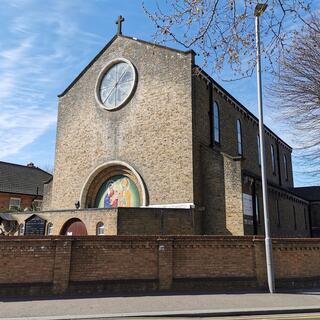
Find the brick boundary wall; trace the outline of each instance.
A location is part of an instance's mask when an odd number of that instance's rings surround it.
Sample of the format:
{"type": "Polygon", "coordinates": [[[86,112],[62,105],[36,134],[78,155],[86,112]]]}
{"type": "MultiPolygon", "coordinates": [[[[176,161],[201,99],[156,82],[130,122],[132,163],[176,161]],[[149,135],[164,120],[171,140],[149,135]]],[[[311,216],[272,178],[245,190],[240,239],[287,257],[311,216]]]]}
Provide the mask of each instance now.
{"type": "MultiPolygon", "coordinates": [[[[76,294],[135,292],[197,290],[223,291],[245,289],[265,289],[267,285],[265,264],[264,241],[261,237],[207,236],[133,236],[35,237],[0,237],[0,296],[19,296],[57,294],[76,294]]],[[[320,239],[289,239],[273,239],[273,254],[277,288],[315,287],[320,285],[320,239]]]]}

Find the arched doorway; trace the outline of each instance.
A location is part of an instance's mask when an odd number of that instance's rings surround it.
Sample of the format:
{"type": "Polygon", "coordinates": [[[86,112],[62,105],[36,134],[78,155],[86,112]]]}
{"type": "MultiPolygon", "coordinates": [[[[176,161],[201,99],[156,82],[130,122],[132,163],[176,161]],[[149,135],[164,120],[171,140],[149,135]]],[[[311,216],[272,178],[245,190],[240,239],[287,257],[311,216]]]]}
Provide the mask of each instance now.
{"type": "Polygon", "coordinates": [[[65,223],[62,228],[60,232],[60,235],[84,236],[87,235],[87,230],[85,225],[80,219],[76,218],[72,218],[66,222],[65,223]]]}

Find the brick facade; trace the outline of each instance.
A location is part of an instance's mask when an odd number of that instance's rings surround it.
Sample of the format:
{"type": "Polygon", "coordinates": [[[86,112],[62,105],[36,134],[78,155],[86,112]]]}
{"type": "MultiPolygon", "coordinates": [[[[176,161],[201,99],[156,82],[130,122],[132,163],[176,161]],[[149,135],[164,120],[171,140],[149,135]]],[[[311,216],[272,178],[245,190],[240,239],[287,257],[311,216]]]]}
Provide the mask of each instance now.
{"type": "MultiPolygon", "coordinates": [[[[31,238],[27,237],[5,238],[0,239],[0,258],[2,265],[0,276],[0,292],[1,296],[53,293],[76,293],[103,292],[108,293],[121,292],[171,290],[194,290],[259,289],[268,287],[265,268],[264,243],[263,239],[258,237],[184,236],[177,237],[165,236],[118,236],[114,237],[61,237],[31,238]]],[[[320,281],[320,242],[316,239],[273,239],[273,252],[276,284],[277,288],[294,288],[319,285],[320,281]]]]}
{"type": "MultiPolygon", "coordinates": [[[[260,167],[259,162],[257,137],[259,131],[257,119],[236,100],[212,79],[202,71],[195,69],[193,79],[193,146],[195,203],[205,207],[206,228],[203,233],[212,234],[230,234],[237,235],[264,234],[263,211],[260,167]],[[248,221],[252,224],[247,224],[248,220],[243,217],[243,193],[252,196],[253,213],[258,213],[258,218],[248,221]],[[213,117],[212,108],[214,102],[219,106],[220,142],[216,143],[212,138],[213,126],[213,117]],[[237,150],[237,135],[236,126],[237,120],[240,120],[242,137],[243,154],[239,156],[237,150]]],[[[293,177],[291,155],[291,148],[266,127],[265,132],[265,146],[269,199],[269,211],[272,236],[291,236],[306,237],[310,236],[310,227],[308,202],[292,193],[293,183],[293,177]],[[272,173],[271,144],[274,150],[274,171],[272,173]],[[288,175],[286,180],[284,165],[284,155],[287,160],[288,175]]]]}
{"type": "MultiPolygon", "coordinates": [[[[156,234],[160,235],[167,234],[185,234],[183,235],[201,234],[201,212],[194,209],[173,209],[151,208],[114,208],[110,209],[89,209],[52,211],[42,212],[37,212],[38,215],[45,220],[47,225],[52,223],[52,235],[60,235],[66,223],[74,219],[78,219],[83,222],[89,235],[96,235],[98,223],[103,223],[104,227],[104,235],[137,235],[141,234],[152,235],[156,234]]],[[[24,224],[27,219],[35,213],[33,212],[27,212],[23,213],[13,213],[12,215],[19,225],[24,224]]],[[[19,229],[17,229],[15,235],[19,235],[19,229]]]]}
{"type": "MultiPolygon", "coordinates": [[[[53,181],[45,186],[44,210],[71,209],[78,200],[83,208],[94,208],[97,193],[103,182],[117,174],[123,174],[134,181],[139,191],[141,206],[186,204],[202,212],[201,233],[236,235],[263,234],[260,167],[258,160],[258,120],[251,113],[212,79],[194,64],[194,52],[183,52],[123,36],[115,36],[111,41],[60,96],[58,118],[55,168],[53,181]],[[136,69],[138,80],[134,94],[125,106],[113,111],[102,109],[95,96],[97,80],[108,63],[117,58],[130,60],[136,69]],[[216,143],[212,138],[213,126],[212,106],[215,101],[219,105],[220,142],[216,143]],[[236,124],[239,119],[241,125],[243,154],[239,156],[237,149],[237,138],[236,124]],[[252,217],[244,217],[244,195],[251,198],[253,208],[252,217]]],[[[267,174],[269,186],[269,207],[271,224],[271,235],[276,236],[310,236],[310,227],[308,202],[292,194],[293,180],[291,156],[291,148],[270,130],[265,128],[267,174]],[[271,147],[274,151],[274,170],[272,170],[271,147]],[[287,178],[284,169],[284,155],[287,160],[287,178]]],[[[141,219],[138,229],[147,234],[159,229],[150,225],[149,220],[157,224],[157,219],[149,218],[157,214],[150,210],[130,218],[134,221],[131,232],[136,233],[137,219],[141,219]]],[[[174,230],[186,233],[178,214],[174,219],[178,225],[174,230]]]]}
{"type": "MultiPolygon", "coordinates": [[[[73,208],[75,202],[79,200],[83,186],[90,175],[98,166],[116,160],[122,161],[136,169],[147,187],[148,195],[148,204],[193,203],[192,163],[191,79],[193,54],[178,52],[141,43],[125,37],[117,37],[99,56],[90,67],[66,94],[60,97],[58,118],[55,167],[51,203],[45,208],[58,209],[73,208]],[[136,90],[132,98],[124,107],[114,111],[108,111],[101,108],[95,97],[95,87],[99,73],[112,59],[120,57],[130,60],[136,68],[138,78],[136,90]]],[[[87,206],[83,202],[82,207],[87,206]]]]}
{"type": "Polygon", "coordinates": [[[20,199],[20,207],[23,211],[24,208],[31,208],[34,200],[42,200],[43,197],[38,195],[39,196],[31,195],[20,194],[8,193],[0,193],[0,212],[3,211],[9,210],[10,203],[10,199],[13,198],[20,199]]]}

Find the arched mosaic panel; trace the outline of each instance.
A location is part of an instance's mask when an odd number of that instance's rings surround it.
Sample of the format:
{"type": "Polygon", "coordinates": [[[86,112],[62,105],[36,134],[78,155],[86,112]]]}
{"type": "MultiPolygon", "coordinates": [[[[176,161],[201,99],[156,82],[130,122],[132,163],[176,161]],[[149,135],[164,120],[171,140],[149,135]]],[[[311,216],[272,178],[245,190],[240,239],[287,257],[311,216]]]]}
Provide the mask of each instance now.
{"type": "Polygon", "coordinates": [[[123,175],[118,175],[110,178],[102,184],[97,194],[95,203],[95,207],[100,208],[105,208],[128,207],[136,207],[140,206],[140,198],[138,189],[134,182],[129,178],[123,175]]]}

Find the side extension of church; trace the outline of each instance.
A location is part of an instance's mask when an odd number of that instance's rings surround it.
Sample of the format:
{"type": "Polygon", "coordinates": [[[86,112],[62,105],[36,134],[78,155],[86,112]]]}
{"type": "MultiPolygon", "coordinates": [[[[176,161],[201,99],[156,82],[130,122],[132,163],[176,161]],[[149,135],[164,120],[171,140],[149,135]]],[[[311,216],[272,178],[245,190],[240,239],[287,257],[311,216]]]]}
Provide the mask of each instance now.
{"type": "MultiPolygon", "coordinates": [[[[85,226],[88,234],[101,234],[99,225],[104,227],[102,234],[205,234],[238,235],[263,234],[263,216],[258,137],[258,119],[195,64],[194,51],[180,51],[117,34],[102,50],[59,97],[55,166],[53,180],[45,186],[44,211],[39,213],[53,229],[53,234],[71,234],[71,224],[82,222],[85,226]]],[[[294,193],[291,154],[292,148],[266,127],[265,134],[271,228],[272,236],[290,236],[309,237],[311,232],[310,223],[309,201],[294,193]]],[[[21,223],[24,216],[18,215],[21,223]]]]}

